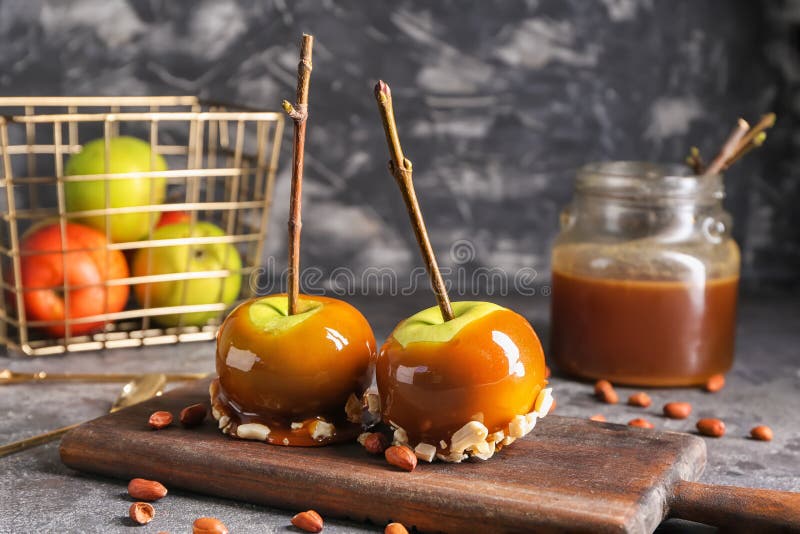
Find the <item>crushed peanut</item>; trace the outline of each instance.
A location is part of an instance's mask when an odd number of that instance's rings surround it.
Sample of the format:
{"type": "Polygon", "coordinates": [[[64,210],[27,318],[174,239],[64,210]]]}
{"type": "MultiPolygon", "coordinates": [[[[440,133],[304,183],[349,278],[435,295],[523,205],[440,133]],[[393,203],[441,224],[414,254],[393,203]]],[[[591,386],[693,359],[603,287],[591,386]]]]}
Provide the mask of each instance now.
{"type": "Polygon", "coordinates": [[[512,420],[509,425],[508,429],[508,433],[510,437],[517,438],[523,437],[528,426],[524,415],[516,415],[512,420]]]}
{"type": "Polygon", "coordinates": [[[436,455],[440,460],[448,462],[460,462],[471,456],[484,460],[492,457],[494,453],[504,446],[510,445],[517,439],[523,437],[531,432],[539,419],[547,415],[553,404],[552,388],[545,388],[539,394],[534,404],[534,410],[527,414],[515,416],[505,430],[500,430],[489,435],[488,430],[481,422],[472,420],[466,424],[452,436],[451,443],[448,451],[445,442],[440,442],[440,447],[443,452],[436,455]]]}
{"type": "Polygon", "coordinates": [[[442,461],[450,463],[459,463],[464,460],[468,458],[467,454],[452,452],[446,455],[442,453],[439,453],[435,456],[442,461]]]}
{"type": "Polygon", "coordinates": [[[218,418],[219,426],[220,429],[222,429],[229,425],[230,419],[227,415],[222,415],[222,416],[218,418]]]}
{"type": "Polygon", "coordinates": [[[414,452],[418,459],[431,463],[435,457],[437,450],[437,448],[433,445],[425,443],[420,443],[414,448],[414,452]]]}
{"type": "Polygon", "coordinates": [[[538,412],[541,417],[548,414],[553,403],[552,388],[544,388],[539,394],[536,399],[534,407],[534,411],[538,412]]]}
{"type": "Polygon", "coordinates": [[[531,432],[534,428],[539,417],[543,417],[546,413],[543,415],[540,413],[535,412],[531,412],[525,415],[525,417],[527,426],[527,430],[526,434],[531,432]]]}
{"type": "Polygon", "coordinates": [[[334,435],[335,431],[335,425],[320,420],[316,420],[309,425],[308,429],[312,439],[317,440],[322,440],[330,437],[334,435]]]}
{"type": "Polygon", "coordinates": [[[239,425],[236,430],[236,434],[239,438],[263,441],[266,441],[270,431],[269,427],[258,423],[246,423],[248,424],[239,425]]]}
{"type": "Polygon", "coordinates": [[[512,444],[512,443],[517,439],[513,437],[509,435],[510,436],[506,436],[501,443],[503,446],[507,446],[512,444]]]}
{"type": "Polygon", "coordinates": [[[488,429],[481,423],[477,421],[470,421],[452,435],[450,446],[450,450],[456,452],[461,453],[480,442],[484,442],[488,434],[488,429]]]}
{"type": "Polygon", "coordinates": [[[378,394],[374,392],[368,391],[365,395],[367,403],[367,408],[370,413],[375,414],[379,414],[381,410],[381,405],[380,398],[378,394]]]}
{"type": "Polygon", "coordinates": [[[500,430],[488,436],[487,441],[489,442],[500,443],[505,437],[505,433],[501,430],[500,430]]]}
{"type": "Polygon", "coordinates": [[[353,423],[362,423],[362,412],[363,410],[361,401],[355,396],[357,395],[351,393],[347,401],[344,409],[347,416],[347,420],[353,423]]]}
{"type": "Polygon", "coordinates": [[[393,440],[392,445],[403,445],[408,443],[408,436],[406,431],[402,428],[393,424],[391,425],[395,428],[393,436],[393,440]]]}
{"type": "Polygon", "coordinates": [[[471,456],[483,460],[487,460],[493,456],[496,450],[494,443],[483,442],[477,446],[470,449],[471,456]]]}

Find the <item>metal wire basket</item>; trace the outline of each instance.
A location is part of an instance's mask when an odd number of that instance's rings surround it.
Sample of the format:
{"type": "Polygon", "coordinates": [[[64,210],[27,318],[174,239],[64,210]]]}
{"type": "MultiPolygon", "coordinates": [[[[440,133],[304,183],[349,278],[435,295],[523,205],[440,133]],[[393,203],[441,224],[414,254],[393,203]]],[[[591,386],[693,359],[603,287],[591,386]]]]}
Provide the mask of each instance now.
{"type": "Polygon", "coordinates": [[[260,266],[284,121],[282,113],[253,111],[205,103],[192,96],[146,97],[0,97],[0,205],[4,204],[0,226],[0,281],[4,290],[0,303],[0,342],[27,355],[59,354],[64,352],[213,339],[224,313],[232,305],[219,295],[209,295],[206,304],[186,303],[188,280],[242,278],[238,300],[253,294],[247,279],[260,266]],[[241,258],[241,269],[221,268],[203,271],[177,269],[168,273],[137,275],[101,281],[106,295],[102,313],[80,317],[70,317],[70,294],[79,288],[67,281],[48,288],[63,297],[65,315],[56,321],[33,319],[27,311],[22,271],[27,252],[23,244],[27,234],[46,223],[59,224],[61,244],[60,256],[65,271],[74,251],[67,246],[66,227],[89,217],[105,219],[104,256],[124,254],[129,264],[137,251],[168,246],[188,246],[190,256],[205,245],[232,243],[241,258]],[[149,141],[151,162],[160,155],[167,163],[167,169],[123,174],[109,173],[109,149],[112,138],[122,135],[149,141]],[[153,202],[133,208],[112,206],[109,193],[111,180],[126,179],[166,181],[165,202],[153,202]],[[156,306],[151,301],[149,288],[144,299],[130,297],[121,311],[108,311],[108,288],[128,285],[131,289],[143,284],[147,288],[159,282],[183,284],[181,302],[171,306],[156,306]],[[182,212],[190,228],[207,221],[222,229],[221,235],[195,237],[192,232],[184,239],[153,239],[153,222],[166,212],[182,212]],[[65,162],[88,141],[104,138],[106,173],[75,177],[65,173],[65,162]],[[71,182],[91,180],[104,183],[105,201],[103,209],[68,211],[64,192],[71,182]],[[123,242],[111,240],[111,217],[133,212],[146,213],[150,222],[145,238],[123,242]],[[199,324],[188,324],[182,318],[202,312],[212,317],[199,324]],[[74,335],[86,323],[99,325],[91,332],[74,335]],[[163,317],[179,318],[172,325],[163,326],[163,317]],[[63,331],[63,335],[53,337],[53,329],[63,331]]]}

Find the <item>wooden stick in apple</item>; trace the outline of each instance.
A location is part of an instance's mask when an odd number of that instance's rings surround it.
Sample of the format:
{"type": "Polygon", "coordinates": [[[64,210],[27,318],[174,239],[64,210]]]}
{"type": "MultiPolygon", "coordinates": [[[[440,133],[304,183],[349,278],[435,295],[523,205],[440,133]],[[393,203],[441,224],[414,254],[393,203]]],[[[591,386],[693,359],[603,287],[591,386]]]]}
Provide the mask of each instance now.
{"type": "Polygon", "coordinates": [[[290,202],[290,212],[288,224],[288,314],[292,315],[296,314],[299,291],[299,261],[300,237],[302,225],[301,218],[302,180],[303,175],[304,149],[308,111],[308,97],[312,64],[312,59],[313,36],[304,33],[302,37],[300,60],[298,67],[298,78],[296,96],[296,103],[293,105],[284,99],[282,106],[294,123],[293,160],[290,202]]]}
{"type": "Polygon", "coordinates": [[[384,129],[391,157],[389,164],[390,172],[397,182],[405,202],[417,242],[421,250],[436,298],[444,320],[448,321],[453,319],[454,315],[450,302],[427,232],[416,196],[412,180],[412,163],[403,154],[395,121],[392,103],[390,87],[384,81],[379,81],[376,85],[374,90],[384,129]]]}

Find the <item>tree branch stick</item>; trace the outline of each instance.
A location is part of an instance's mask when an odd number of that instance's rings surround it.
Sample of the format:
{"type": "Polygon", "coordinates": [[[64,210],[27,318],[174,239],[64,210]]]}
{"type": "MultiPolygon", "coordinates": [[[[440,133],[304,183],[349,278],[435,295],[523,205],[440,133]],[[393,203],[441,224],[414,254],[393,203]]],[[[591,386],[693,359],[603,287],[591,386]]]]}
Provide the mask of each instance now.
{"type": "Polygon", "coordinates": [[[302,185],[306,128],[308,113],[308,98],[312,61],[313,35],[302,34],[300,61],[298,65],[298,77],[295,106],[284,99],[282,106],[294,123],[293,158],[290,204],[290,212],[288,226],[288,315],[296,314],[299,292],[299,267],[300,237],[302,225],[301,215],[302,185]]]}
{"type": "Polygon", "coordinates": [[[705,174],[716,174],[720,172],[726,167],[725,162],[736,152],[737,148],[750,128],[749,124],[744,119],[739,118],[736,126],[731,133],[718,154],[714,159],[706,170],[705,174]]]}
{"type": "Polygon", "coordinates": [[[753,142],[756,137],[765,130],[774,126],[776,119],[775,113],[770,113],[763,115],[759,122],[752,128],[748,131],[746,135],[742,138],[737,146],[737,152],[742,150],[753,142]]]}
{"type": "Polygon", "coordinates": [[[737,126],[731,134],[718,155],[709,167],[705,174],[714,174],[725,170],[751,150],[763,144],[766,138],[765,130],[774,126],[776,119],[775,113],[769,113],[762,116],[759,122],[753,127],[748,129],[747,123],[740,118],[737,126]]]}
{"type": "Polygon", "coordinates": [[[753,149],[761,146],[766,141],[767,133],[762,131],[755,136],[749,144],[740,144],[736,152],[731,157],[727,159],[722,170],[724,170],[737,161],[753,149]]]}
{"type": "Polygon", "coordinates": [[[412,179],[412,162],[404,157],[397,130],[393,109],[390,88],[385,82],[379,81],[376,85],[374,90],[391,158],[389,162],[389,171],[395,179],[403,197],[410,218],[417,242],[420,248],[441,313],[444,321],[452,320],[454,316],[448,294],[437,263],[427,232],[415,192],[412,179]]]}

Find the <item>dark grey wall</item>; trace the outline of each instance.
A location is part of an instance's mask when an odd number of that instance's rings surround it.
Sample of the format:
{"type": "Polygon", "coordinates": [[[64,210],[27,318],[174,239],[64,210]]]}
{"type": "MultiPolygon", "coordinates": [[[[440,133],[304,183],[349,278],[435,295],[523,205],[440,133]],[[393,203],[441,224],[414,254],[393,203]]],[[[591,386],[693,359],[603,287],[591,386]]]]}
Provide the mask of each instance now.
{"type": "MultiPolygon", "coordinates": [[[[681,160],[692,143],[711,156],[739,114],[754,119],[770,108],[779,112],[779,123],[764,148],[728,174],[728,206],[736,218],[735,234],[743,248],[744,274],[751,287],[796,284],[800,267],[800,218],[798,114],[800,1],[603,0],[449,1],[398,0],[389,2],[208,0],[198,2],[101,0],[54,1],[4,0],[0,2],[0,93],[5,95],[188,94],[271,109],[292,94],[300,32],[316,34],[305,196],[303,265],[334,267],[390,266],[403,273],[420,264],[402,204],[385,167],[387,153],[370,88],[379,77],[391,83],[405,151],[414,164],[417,189],[442,264],[453,263],[448,250],[457,239],[470,239],[477,253],[469,266],[532,267],[547,279],[549,246],[557,230],[557,212],[570,198],[574,168],[588,161],[607,159],[681,160]]],[[[287,130],[268,249],[282,265],[291,147],[287,130]]]]}

